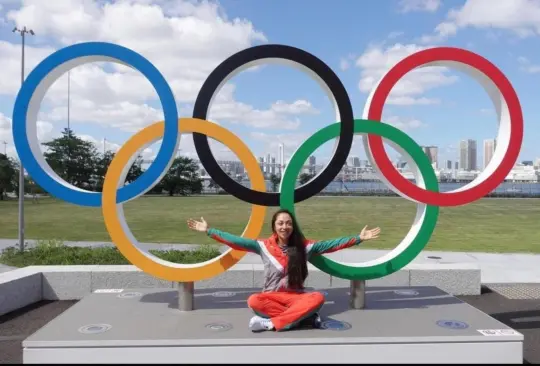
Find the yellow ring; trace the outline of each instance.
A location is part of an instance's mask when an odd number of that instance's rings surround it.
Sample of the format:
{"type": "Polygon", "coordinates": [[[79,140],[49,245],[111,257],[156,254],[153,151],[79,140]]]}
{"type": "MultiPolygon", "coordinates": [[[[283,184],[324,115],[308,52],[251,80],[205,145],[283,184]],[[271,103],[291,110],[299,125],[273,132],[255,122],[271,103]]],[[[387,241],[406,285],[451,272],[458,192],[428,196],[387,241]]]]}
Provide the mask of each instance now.
{"type": "MultiPolygon", "coordinates": [[[[102,211],[106,227],[112,240],[127,260],[145,272],[161,279],[180,282],[198,281],[211,278],[224,272],[237,263],[247,252],[230,249],[218,257],[199,264],[178,264],[163,260],[149,253],[145,253],[137,248],[135,239],[129,229],[124,217],[122,204],[116,204],[117,189],[120,181],[125,179],[124,170],[132,157],[143,147],[162,137],[164,132],[164,122],[161,121],[147,127],[129,139],[117,152],[107,171],[102,192],[102,211]]],[[[229,147],[240,159],[247,171],[253,189],[263,192],[266,191],[264,178],[259,165],[255,157],[246,145],[235,135],[226,129],[205,120],[190,118],[182,118],[178,120],[180,133],[193,132],[204,134],[219,141],[229,147]]],[[[242,235],[255,240],[260,234],[266,213],[266,206],[253,205],[249,221],[242,235]]]]}

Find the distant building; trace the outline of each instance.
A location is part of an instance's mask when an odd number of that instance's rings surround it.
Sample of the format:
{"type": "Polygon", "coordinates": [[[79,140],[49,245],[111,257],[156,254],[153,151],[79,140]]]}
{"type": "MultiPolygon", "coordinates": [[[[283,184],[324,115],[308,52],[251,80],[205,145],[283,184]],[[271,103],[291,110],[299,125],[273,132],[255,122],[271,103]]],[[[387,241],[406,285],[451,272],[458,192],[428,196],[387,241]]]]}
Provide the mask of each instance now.
{"type": "Polygon", "coordinates": [[[431,164],[436,168],[438,167],[438,147],[434,146],[423,146],[422,149],[427,156],[431,164]]]}
{"type": "Polygon", "coordinates": [[[484,140],[483,145],[484,143],[483,150],[484,148],[483,155],[483,166],[485,169],[493,157],[496,147],[496,140],[494,139],[490,139],[488,140],[484,140]]]}
{"type": "Polygon", "coordinates": [[[460,151],[459,149],[460,157],[459,165],[461,170],[468,171],[473,171],[477,170],[477,141],[469,139],[460,141],[460,151]]]}

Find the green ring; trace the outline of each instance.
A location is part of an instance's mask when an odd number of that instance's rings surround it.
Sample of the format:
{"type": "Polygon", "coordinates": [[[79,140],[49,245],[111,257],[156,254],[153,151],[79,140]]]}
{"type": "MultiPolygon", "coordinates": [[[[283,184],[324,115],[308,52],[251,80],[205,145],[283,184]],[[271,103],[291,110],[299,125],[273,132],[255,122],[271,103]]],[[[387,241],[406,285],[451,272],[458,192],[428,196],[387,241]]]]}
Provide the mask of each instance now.
{"type": "MultiPolygon", "coordinates": [[[[425,213],[418,233],[409,246],[396,256],[382,263],[362,267],[358,267],[337,262],[323,255],[313,255],[309,260],[313,265],[330,275],[340,278],[354,280],[366,280],[380,278],[394,273],[413,261],[428,243],[435,228],[440,207],[418,203],[418,205],[425,206],[425,213]]],[[[417,165],[424,180],[426,190],[437,192],[439,188],[437,179],[429,160],[419,145],[406,134],[393,126],[376,121],[357,119],[354,123],[354,133],[374,134],[387,139],[397,144],[409,154],[417,165]]],[[[314,151],[329,140],[338,136],[340,131],[340,123],[335,123],[318,131],[302,144],[292,157],[284,172],[280,190],[280,207],[290,210],[296,218],[294,208],[294,195],[297,177],[305,162],[314,151]]]]}

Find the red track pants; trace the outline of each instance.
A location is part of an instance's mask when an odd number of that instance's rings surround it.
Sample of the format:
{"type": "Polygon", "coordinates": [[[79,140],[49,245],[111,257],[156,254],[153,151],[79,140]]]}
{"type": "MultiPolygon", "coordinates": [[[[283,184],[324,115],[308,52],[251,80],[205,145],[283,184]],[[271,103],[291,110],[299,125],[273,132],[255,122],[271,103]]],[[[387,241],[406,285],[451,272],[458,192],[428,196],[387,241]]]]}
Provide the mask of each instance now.
{"type": "Polygon", "coordinates": [[[317,292],[300,293],[288,292],[264,292],[251,295],[248,299],[248,306],[258,315],[266,318],[270,318],[274,326],[277,331],[289,329],[295,326],[301,321],[316,312],[321,308],[325,301],[324,294],[317,292]]]}

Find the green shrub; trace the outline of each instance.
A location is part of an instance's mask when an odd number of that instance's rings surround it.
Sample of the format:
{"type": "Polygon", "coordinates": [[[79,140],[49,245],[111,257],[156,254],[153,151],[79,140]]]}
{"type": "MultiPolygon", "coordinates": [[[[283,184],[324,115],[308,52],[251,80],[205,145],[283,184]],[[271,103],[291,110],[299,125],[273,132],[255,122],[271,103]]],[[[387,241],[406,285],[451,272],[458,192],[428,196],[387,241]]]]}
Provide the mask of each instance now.
{"type": "MultiPolygon", "coordinates": [[[[11,247],[3,250],[0,256],[0,263],[11,266],[18,267],[22,267],[34,265],[130,265],[128,261],[116,247],[77,247],[65,246],[61,241],[52,240],[48,241],[38,241],[34,247],[30,247],[21,252],[18,247],[11,247]]],[[[194,250],[150,250],[150,253],[164,260],[180,264],[192,264],[207,261],[220,255],[219,251],[215,245],[205,244],[194,250]]]]}

